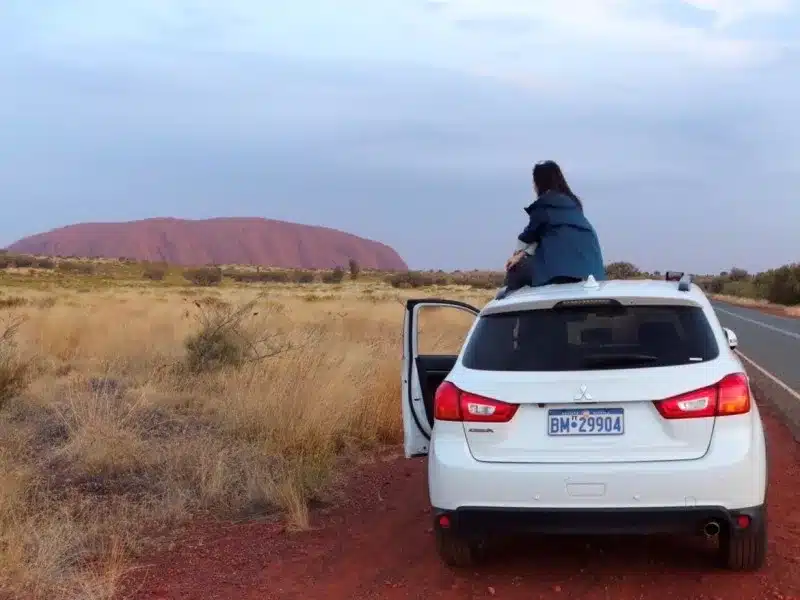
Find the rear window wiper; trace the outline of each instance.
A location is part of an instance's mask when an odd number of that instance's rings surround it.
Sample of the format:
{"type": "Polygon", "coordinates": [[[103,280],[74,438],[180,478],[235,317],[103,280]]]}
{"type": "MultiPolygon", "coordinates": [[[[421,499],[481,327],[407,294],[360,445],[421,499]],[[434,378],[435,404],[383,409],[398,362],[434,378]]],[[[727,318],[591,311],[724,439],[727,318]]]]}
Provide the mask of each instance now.
{"type": "Polygon", "coordinates": [[[659,361],[659,357],[647,354],[631,353],[623,354],[597,354],[585,356],[581,361],[582,367],[602,367],[625,366],[643,364],[647,364],[659,361]]]}

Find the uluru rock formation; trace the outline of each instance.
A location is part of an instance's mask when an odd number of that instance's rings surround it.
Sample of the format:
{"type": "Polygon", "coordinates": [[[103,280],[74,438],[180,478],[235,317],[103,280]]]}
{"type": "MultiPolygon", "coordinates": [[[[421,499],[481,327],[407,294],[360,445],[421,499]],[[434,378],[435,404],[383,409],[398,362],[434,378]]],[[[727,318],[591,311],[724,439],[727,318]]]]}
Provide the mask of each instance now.
{"type": "Polygon", "coordinates": [[[384,244],[330,228],[259,218],[234,218],[187,220],[172,218],[156,218],[120,223],[81,223],[26,237],[7,247],[10,251],[34,255],[71,256],[98,258],[129,258],[183,265],[228,264],[245,264],[291,268],[323,269],[338,266],[346,267],[351,258],[363,268],[386,270],[407,270],[407,265],[394,249],[384,244]]]}

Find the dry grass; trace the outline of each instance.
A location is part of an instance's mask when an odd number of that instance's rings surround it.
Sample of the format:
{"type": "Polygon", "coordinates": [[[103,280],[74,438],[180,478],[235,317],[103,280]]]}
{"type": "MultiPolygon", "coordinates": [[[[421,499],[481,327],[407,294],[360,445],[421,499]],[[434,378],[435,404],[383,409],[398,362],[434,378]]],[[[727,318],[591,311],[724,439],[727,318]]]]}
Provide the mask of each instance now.
{"type": "MultiPolygon", "coordinates": [[[[208,290],[157,287],[82,289],[26,289],[17,283],[0,296],[20,298],[0,308],[0,335],[12,326],[0,347],[0,596],[43,598],[111,598],[127,564],[181,521],[205,513],[226,517],[284,515],[295,528],[309,527],[309,502],[333,500],[338,462],[369,448],[402,440],[399,393],[403,300],[410,295],[447,296],[482,304],[490,293],[451,288],[402,293],[378,282],[337,286],[274,286],[263,297],[242,286],[208,290]],[[239,349],[216,362],[188,361],[186,341],[224,320],[243,306],[232,328],[225,330],[239,349]]],[[[444,311],[424,321],[422,342],[426,350],[456,351],[471,318],[455,311],[444,311]]]]}
{"type": "Polygon", "coordinates": [[[756,299],[738,296],[734,296],[719,294],[713,294],[711,298],[732,304],[750,308],[758,308],[776,314],[794,317],[800,317],[800,306],[789,306],[774,304],[762,299],[756,299]]]}

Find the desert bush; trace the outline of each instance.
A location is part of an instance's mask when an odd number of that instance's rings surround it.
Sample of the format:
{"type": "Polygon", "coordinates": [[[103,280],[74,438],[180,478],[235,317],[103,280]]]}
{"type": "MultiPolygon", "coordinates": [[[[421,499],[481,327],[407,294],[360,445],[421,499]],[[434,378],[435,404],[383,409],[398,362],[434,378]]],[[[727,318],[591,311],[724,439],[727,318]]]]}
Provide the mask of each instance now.
{"type": "Polygon", "coordinates": [[[254,282],[258,281],[258,277],[259,273],[253,272],[243,271],[235,269],[228,269],[223,272],[223,276],[231,279],[237,282],[246,283],[254,282]]]}
{"type": "Polygon", "coordinates": [[[631,279],[635,279],[641,275],[639,268],[629,262],[618,261],[609,264],[605,266],[606,275],[607,279],[614,279],[618,280],[631,279]]]}
{"type": "Polygon", "coordinates": [[[766,299],[771,302],[779,304],[792,305],[800,304],[800,263],[789,264],[769,272],[769,284],[766,290],[766,299]]]}
{"type": "Polygon", "coordinates": [[[727,282],[727,277],[720,275],[721,276],[712,277],[704,286],[705,290],[709,293],[716,294],[721,294],[727,282]]]}
{"type": "Polygon", "coordinates": [[[303,284],[307,284],[314,283],[316,279],[315,275],[313,271],[303,270],[297,269],[292,274],[292,280],[296,283],[303,284]]]}
{"type": "Polygon", "coordinates": [[[94,264],[86,262],[74,261],[68,260],[59,262],[57,266],[57,270],[64,273],[84,275],[91,275],[95,273],[96,268],[94,264]]]}
{"type": "Polygon", "coordinates": [[[185,365],[189,372],[196,373],[212,372],[227,367],[237,368],[246,364],[274,357],[290,348],[282,333],[262,330],[252,319],[258,315],[255,308],[262,297],[258,297],[237,307],[224,303],[195,303],[198,309],[198,329],[189,335],[185,341],[186,356],[185,365]]]}
{"type": "Polygon", "coordinates": [[[356,260],[351,258],[348,262],[348,267],[351,280],[357,280],[361,272],[361,268],[359,264],[356,260]]]}
{"type": "MultiPolygon", "coordinates": [[[[466,285],[476,289],[494,289],[503,285],[505,276],[504,273],[496,272],[486,272],[476,271],[468,273],[460,273],[453,276],[452,283],[459,285],[466,285]]],[[[448,281],[446,276],[444,276],[444,283],[441,283],[441,275],[434,276],[436,285],[443,285],[448,281]]]]}
{"type": "Polygon", "coordinates": [[[338,284],[343,282],[345,276],[345,272],[343,268],[336,266],[332,271],[323,273],[321,277],[321,282],[329,284],[338,284]]]}
{"type": "Polygon", "coordinates": [[[766,300],[776,304],[791,305],[800,304],[800,263],[795,263],[755,274],[750,274],[743,269],[733,267],[730,271],[723,271],[718,275],[707,279],[702,283],[705,291],[712,294],[721,294],[746,298],[766,300]]]}
{"type": "Polygon", "coordinates": [[[23,306],[27,304],[27,300],[23,297],[19,296],[0,296],[0,309],[4,309],[15,308],[23,306]]]}
{"type": "Polygon", "coordinates": [[[15,267],[20,268],[25,268],[34,267],[36,260],[33,256],[25,255],[13,255],[13,263],[15,267]]]}
{"type": "Polygon", "coordinates": [[[41,258],[36,260],[33,266],[40,269],[55,269],[56,265],[55,261],[49,258],[41,258]]]}
{"type": "Polygon", "coordinates": [[[265,283],[290,283],[292,280],[292,275],[288,272],[284,270],[273,270],[269,270],[261,271],[255,274],[257,281],[265,283]]]}
{"type": "Polygon", "coordinates": [[[723,281],[721,288],[721,292],[717,292],[725,295],[742,297],[745,298],[757,299],[760,297],[758,288],[751,279],[740,279],[738,280],[723,281]]]}
{"type": "Polygon", "coordinates": [[[387,277],[387,281],[392,287],[401,288],[417,288],[430,286],[435,284],[435,278],[432,274],[415,271],[408,271],[391,274],[387,277]]]}
{"type": "Polygon", "coordinates": [[[732,267],[727,273],[727,279],[733,282],[737,282],[749,280],[750,276],[747,270],[736,267],[732,267]]]}
{"type": "Polygon", "coordinates": [[[154,281],[162,281],[165,277],[168,271],[168,265],[161,263],[150,263],[145,265],[142,275],[143,278],[154,281]]]}
{"type": "Polygon", "coordinates": [[[503,272],[481,271],[463,272],[459,271],[449,274],[442,271],[432,272],[408,271],[390,274],[386,279],[387,283],[397,288],[419,288],[433,286],[455,285],[468,286],[477,289],[494,289],[503,285],[505,276],[503,272]]]}
{"type": "Polygon", "coordinates": [[[768,299],[769,292],[775,281],[775,276],[776,270],[775,269],[764,272],[758,273],[752,277],[752,282],[758,298],[768,299]]]}
{"type": "Polygon", "coordinates": [[[298,269],[290,271],[274,269],[260,271],[250,271],[232,270],[225,273],[226,276],[238,282],[243,283],[310,283],[314,281],[314,276],[313,272],[298,269]]]}
{"type": "Polygon", "coordinates": [[[14,318],[0,325],[0,410],[5,406],[7,402],[22,392],[28,384],[29,364],[19,356],[16,340],[18,330],[24,321],[20,318],[14,318]]]}
{"type": "Polygon", "coordinates": [[[394,273],[386,276],[385,281],[393,287],[398,288],[406,288],[411,287],[407,280],[407,275],[404,273],[394,273]]]}
{"type": "Polygon", "coordinates": [[[218,267],[201,267],[184,270],[183,276],[186,280],[195,285],[202,286],[211,286],[218,285],[222,282],[223,276],[222,270],[218,267]]]}

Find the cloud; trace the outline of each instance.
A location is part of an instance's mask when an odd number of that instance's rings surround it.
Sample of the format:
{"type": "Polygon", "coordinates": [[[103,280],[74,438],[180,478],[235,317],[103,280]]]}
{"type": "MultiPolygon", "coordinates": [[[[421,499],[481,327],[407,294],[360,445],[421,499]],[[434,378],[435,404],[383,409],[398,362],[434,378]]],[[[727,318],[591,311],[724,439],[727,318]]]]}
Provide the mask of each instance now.
{"type": "Polygon", "coordinates": [[[516,21],[536,25],[532,37],[517,42],[531,48],[561,46],[560,51],[575,46],[582,51],[593,49],[605,52],[611,49],[640,53],[668,55],[714,66],[745,66],[775,57],[782,44],[770,39],[758,39],[727,32],[729,26],[757,16],[780,16],[793,8],[788,0],[688,0],[682,3],[677,0],[571,0],[569,7],[561,0],[436,0],[436,14],[445,16],[457,23],[461,21],[486,23],[516,21]],[[698,24],[697,15],[692,15],[692,9],[706,11],[714,16],[706,25],[698,24]]]}
{"type": "Polygon", "coordinates": [[[555,97],[594,95],[599,102],[635,105],[683,89],[706,85],[710,78],[723,82],[734,72],[770,64],[782,58],[797,38],[796,31],[781,39],[770,29],[776,21],[784,23],[797,0],[570,0],[568,11],[563,0],[299,0],[292,2],[185,0],[121,0],[111,3],[100,0],[52,0],[45,11],[24,0],[9,0],[0,10],[0,62],[18,63],[24,55],[64,65],[164,73],[165,77],[186,78],[184,70],[198,70],[213,57],[289,57],[373,65],[377,68],[432,67],[493,79],[555,97]],[[739,31],[743,22],[750,24],[757,19],[761,27],[739,31]]]}
{"type": "Polygon", "coordinates": [[[684,0],[685,3],[699,9],[709,11],[715,15],[714,28],[723,29],[732,25],[754,18],[766,16],[780,16],[790,12],[794,9],[792,0],[684,0]]]}
{"type": "Polygon", "coordinates": [[[157,47],[252,53],[284,53],[289,55],[407,61],[462,69],[484,64],[522,75],[536,71],[536,64],[563,55],[568,66],[577,54],[584,61],[602,61],[604,56],[630,61],[629,53],[672,57],[685,66],[746,66],[776,57],[793,38],[778,40],[731,31],[731,27],[753,19],[779,19],[796,9],[796,0],[569,0],[508,0],[298,0],[294,2],[260,2],[256,0],[232,0],[222,3],[211,0],[121,0],[111,3],[100,0],[53,0],[45,11],[22,0],[10,0],[0,13],[0,29],[5,39],[0,42],[65,58],[98,49],[110,49],[114,54],[157,47]],[[521,54],[530,57],[528,61],[513,60],[521,54]],[[710,16],[705,23],[697,14],[710,16]]]}

